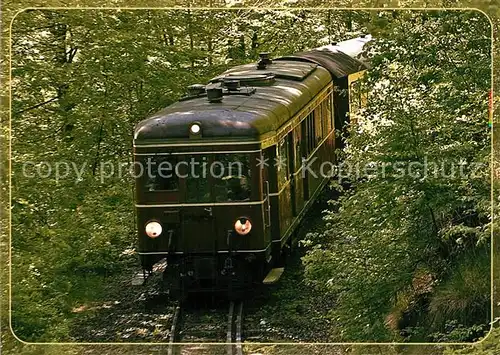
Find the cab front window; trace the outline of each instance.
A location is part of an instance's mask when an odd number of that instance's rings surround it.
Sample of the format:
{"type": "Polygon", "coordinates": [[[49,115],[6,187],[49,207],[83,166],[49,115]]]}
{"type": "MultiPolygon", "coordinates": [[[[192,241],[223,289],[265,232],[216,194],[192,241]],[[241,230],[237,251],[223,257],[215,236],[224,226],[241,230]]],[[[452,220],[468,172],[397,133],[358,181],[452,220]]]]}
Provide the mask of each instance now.
{"type": "Polygon", "coordinates": [[[171,156],[167,155],[165,156],[150,156],[145,159],[144,173],[146,176],[146,180],[145,187],[147,192],[160,191],[177,191],[179,188],[179,179],[175,172],[175,167],[178,162],[177,156],[171,156]]]}
{"type": "Polygon", "coordinates": [[[192,156],[186,156],[185,160],[187,169],[185,176],[186,182],[186,202],[190,203],[199,202],[211,202],[211,197],[209,181],[207,173],[208,158],[204,155],[194,155],[192,156]]]}
{"type": "Polygon", "coordinates": [[[145,202],[192,203],[222,203],[227,202],[250,201],[252,197],[252,155],[245,153],[195,153],[173,152],[168,154],[164,153],[147,155],[137,161],[141,163],[141,170],[136,166],[139,199],[145,202]],[[139,170],[144,171],[141,175],[139,170]]]}
{"type": "Polygon", "coordinates": [[[214,182],[214,192],[215,202],[245,201],[250,199],[251,195],[251,170],[249,156],[244,154],[216,154],[212,163],[212,171],[214,182]]]}

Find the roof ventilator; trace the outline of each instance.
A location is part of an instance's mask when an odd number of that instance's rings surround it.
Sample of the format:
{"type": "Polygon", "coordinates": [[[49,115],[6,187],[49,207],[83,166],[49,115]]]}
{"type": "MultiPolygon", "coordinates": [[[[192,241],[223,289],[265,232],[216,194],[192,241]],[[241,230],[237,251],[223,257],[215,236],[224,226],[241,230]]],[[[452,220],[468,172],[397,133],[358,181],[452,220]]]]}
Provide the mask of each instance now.
{"type": "Polygon", "coordinates": [[[259,54],[259,58],[260,58],[257,64],[257,69],[263,70],[261,69],[266,69],[267,65],[271,64],[272,62],[273,61],[269,58],[269,54],[268,52],[264,52],[259,54]]]}
{"type": "Polygon", "coordinates": [[[188,92],[189,96],[199,96],[205,94],[205,85],[201,84],[193,84],[195,85],[190,85],[188,88],[188,92]]]}
{"type": "Polygon", "coordinates": [[[223,98],[223,91],[221,87],[217,87],[213,88],[209,88],[206,90],[207,94],[207,99],[208,97],[209,102],[214,103],[221,102],[223,98]]]}
{"type": "Polygon", "coordinates": [[[240,84],[240,80],[225,78],[224,78],[223,82],[228,91],[239,91],[240,84]]]}

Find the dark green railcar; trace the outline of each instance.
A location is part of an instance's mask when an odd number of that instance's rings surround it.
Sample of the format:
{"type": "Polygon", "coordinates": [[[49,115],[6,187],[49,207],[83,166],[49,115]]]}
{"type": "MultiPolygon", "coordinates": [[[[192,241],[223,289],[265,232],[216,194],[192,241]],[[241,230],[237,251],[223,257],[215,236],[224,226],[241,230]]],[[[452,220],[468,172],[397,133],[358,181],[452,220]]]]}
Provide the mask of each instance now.
{"type": "Polygon", "coordinates": [[[282,58],[270,59],[263,53],[259,62],[235,67],[213,79],[206,85],[192,85],[188,96],[137,124],[134,135],[134,161],[136,176],[136,204],[138,228],[138,251],[145,274],[149,273],[157,262],[165,258],[167,262],[164,279],[172,293],[183,296],[188,291],[244,290],[255,282],[261,283],[272,269],[280,266],[282,253],[302,217],[328,179],[322,170],[325,162],[335,163],[335,149],[341,143],[335,133],[343,129],[354,101],[358,104],[361,98],[353,94],[354,82],[368,68],[356,57],[370,37],[363,37],[282,58]]]}

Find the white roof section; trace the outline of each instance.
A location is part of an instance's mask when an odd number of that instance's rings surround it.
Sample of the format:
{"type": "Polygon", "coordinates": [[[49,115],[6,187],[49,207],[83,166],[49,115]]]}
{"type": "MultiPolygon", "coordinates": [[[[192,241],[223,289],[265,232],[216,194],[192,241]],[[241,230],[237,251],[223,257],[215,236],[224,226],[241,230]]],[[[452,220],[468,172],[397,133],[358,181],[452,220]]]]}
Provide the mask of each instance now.
{"type": "Polygon", "coordinates": [[[342,52],[354,58],[358,56],[363,50],[364,45],[372,40],[372,36],[368,34],[362,37],[359,37],[340,42],[335,45],[331,44],[316,48],[318,50],[327,50],[333,52],[342,52]]]}

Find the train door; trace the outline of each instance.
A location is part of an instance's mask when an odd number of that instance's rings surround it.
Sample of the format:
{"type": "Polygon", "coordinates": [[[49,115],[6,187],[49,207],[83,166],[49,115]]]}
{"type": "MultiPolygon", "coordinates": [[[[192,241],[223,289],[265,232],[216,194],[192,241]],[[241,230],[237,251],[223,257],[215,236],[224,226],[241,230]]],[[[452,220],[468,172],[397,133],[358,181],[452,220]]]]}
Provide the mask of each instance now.
{"type": "Polygon", "coordinates": [[[293,160],[292,179],[293,183],[294,195],[295,215],[298,215],[304,206],[304,188],[302,164],[302,157],[304,156],[302,148],[302,134],[301,125],[297,125],[293,131],[292,150],[293,148],[293,160]]]}
{"type": "MultiPolygon", "coordinates": [[[[304,119],[301,123],[301,130],[303,137],[302,141],[300,143],[301,147],[301,151],[304,152],[304,157],[303,155],[302,159],[306,158],[307,150],[307,146],[306,139],[307,129],[306,120],[304,119]]],[[[303,200],[306,201],[308,200],[308,196],[307,171],[303,170],[305,171],[301,171],[302,178],[302,182],[303,200]]]]}
{"type": "MultiPolygon", "coordinates": [[[[315,147],[315,128],[314,113],[311,111],[301,123],[301,130],[302,134],[301,145],[301,151],[303,154],[304,158],[309,159],[315,147]]],[[[304,201],[308,201],[311,195],[310,190],[311,189],[310,182],[311,178],[309,173],[307,169],[303,169],[302,173],[303,183],[303,193],[304,201]]],[[[306,159],[305,164],[308,164],[306,159]]]]}
{"type": "Polygon", "coordinates": [[[278,142],[277,149],[277,165],[278,187],[279,216],[280,220],[280,236],[283,242],[283,238],[289,229],[293,221],[293,208],[290,175],[291,177],[290,168],[290,158],[289,156],[291,143],[289,139],[290,135],[286,135],[282,140],[278,142]]]}
{"type": "Polygon", "coordinates": [[[194,162],[189,170],[187,165],[181,167],[186,170],[181,172],[185,177],[185,202],[193,205],[183,209],[182,216],[183,246],[185,250],[190,250],[196,252],[210,252],[218,248],[216,238],[212,237],[215,235],[215,226],[211,204],[211,186],[213,183],[210,174],[207,174],[206,167],[211,163],[211,159],[204,155],[194,155],[192,156],[185,156],[185,162],[194,162]]]}
{"type": "MultiPolygon", "coordinates": [[[[262,164],[259,169],[261,173],[261,180],[263,183],[262,189],[263,193],[263,197],[265,201],[264,203],[263,210],[264,232],[266,237],[266,242],[271,241],[271,199],[270,192],[269,173],[269,169],[266,164],[262,164]]],[[[260,157],[260,161],[264,162],[266,158],[263,151],[260,157]]]]}

